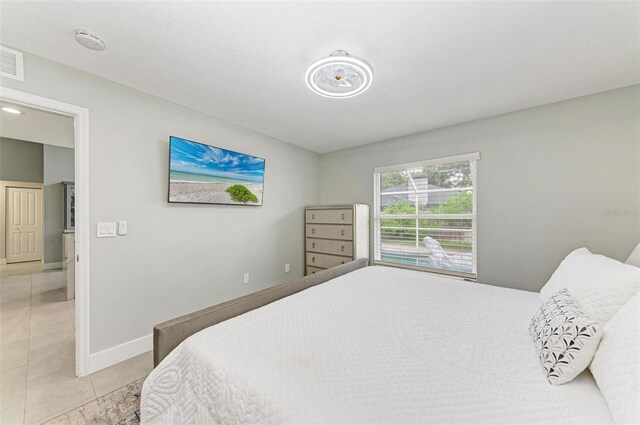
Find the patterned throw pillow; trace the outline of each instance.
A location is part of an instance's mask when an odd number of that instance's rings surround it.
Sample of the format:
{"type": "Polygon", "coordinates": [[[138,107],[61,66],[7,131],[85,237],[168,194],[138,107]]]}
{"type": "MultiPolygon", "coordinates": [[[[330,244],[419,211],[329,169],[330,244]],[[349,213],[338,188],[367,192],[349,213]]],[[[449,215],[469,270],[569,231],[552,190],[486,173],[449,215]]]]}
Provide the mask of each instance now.
{"type": "Polygon", "coordinates": [[[562,289],[548,299],[540,308],[531,321],[529,327],[529,332],[533,340],[541,364],[545,371],[548,381],[555,386],[571,381],[589,365],[597,349],[602,333],[600,323],[586,316],[567,289],[562,289]]]}

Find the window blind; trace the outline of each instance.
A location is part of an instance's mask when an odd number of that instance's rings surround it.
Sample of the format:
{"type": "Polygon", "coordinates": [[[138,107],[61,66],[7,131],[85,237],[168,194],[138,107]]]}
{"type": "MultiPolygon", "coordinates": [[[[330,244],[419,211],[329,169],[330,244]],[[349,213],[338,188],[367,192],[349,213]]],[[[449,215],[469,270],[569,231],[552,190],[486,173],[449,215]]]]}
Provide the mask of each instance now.
{"type": "Polygon", "coordinates": [[[477,252],[476,221],[476,164],[480,157],[479,153],[456,156],[376,168],[374,172],[374,239],[375,263],[380,264],[424,270],[475,279],[477,274],[476,264],[477,252]]]}

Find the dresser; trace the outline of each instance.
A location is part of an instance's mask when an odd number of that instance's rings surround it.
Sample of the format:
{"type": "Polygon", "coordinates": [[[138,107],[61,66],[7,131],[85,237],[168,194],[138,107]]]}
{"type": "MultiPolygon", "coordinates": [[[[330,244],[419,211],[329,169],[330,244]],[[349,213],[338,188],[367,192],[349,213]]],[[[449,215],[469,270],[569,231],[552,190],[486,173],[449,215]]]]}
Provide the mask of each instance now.
{"type": "Polygon", "coordinates": [[[362,204],[310,206],[305,208],[305,274],[307,275],[357,259],[369,257],[369,206],[362,204]]]}

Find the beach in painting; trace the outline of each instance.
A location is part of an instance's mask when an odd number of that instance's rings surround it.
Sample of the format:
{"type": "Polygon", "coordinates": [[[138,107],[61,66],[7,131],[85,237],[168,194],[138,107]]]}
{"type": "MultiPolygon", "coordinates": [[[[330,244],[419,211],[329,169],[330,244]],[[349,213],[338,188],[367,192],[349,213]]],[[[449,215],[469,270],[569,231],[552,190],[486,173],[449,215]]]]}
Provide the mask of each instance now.
{"type": "Polygon", "coordinates": [[[241,205],[262,205],[263,199],[264,170],[265,164],[264,159],[174,137],[170,139],[169,202],[222,204],[241,205]]]}
{"type": "Polygon", "coordinates": [[[263,184],[244,180],[223,178],[223,177],[171,171],[170,174],[170,202],[177,202],[209,203],[220,204],[250,204],[262,205],[263,188],[263,184]],[[243,203],[234,201],[226,190],[230,187],[236,185],[241,185],[245,187],[255,195],[258,201],[254,203],[250,202],[243,203]]]}

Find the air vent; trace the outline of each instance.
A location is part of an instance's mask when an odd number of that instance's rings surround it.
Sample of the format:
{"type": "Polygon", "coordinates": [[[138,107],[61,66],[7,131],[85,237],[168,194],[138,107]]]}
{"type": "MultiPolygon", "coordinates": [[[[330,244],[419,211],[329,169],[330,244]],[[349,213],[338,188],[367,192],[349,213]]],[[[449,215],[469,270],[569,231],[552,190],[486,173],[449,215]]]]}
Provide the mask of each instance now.
{"type": "Polygon", "coordinates": [[[4,77],[15,79],[20,81],[24,81],[23,53],[0,45],[0,75],[4,77]]]}

